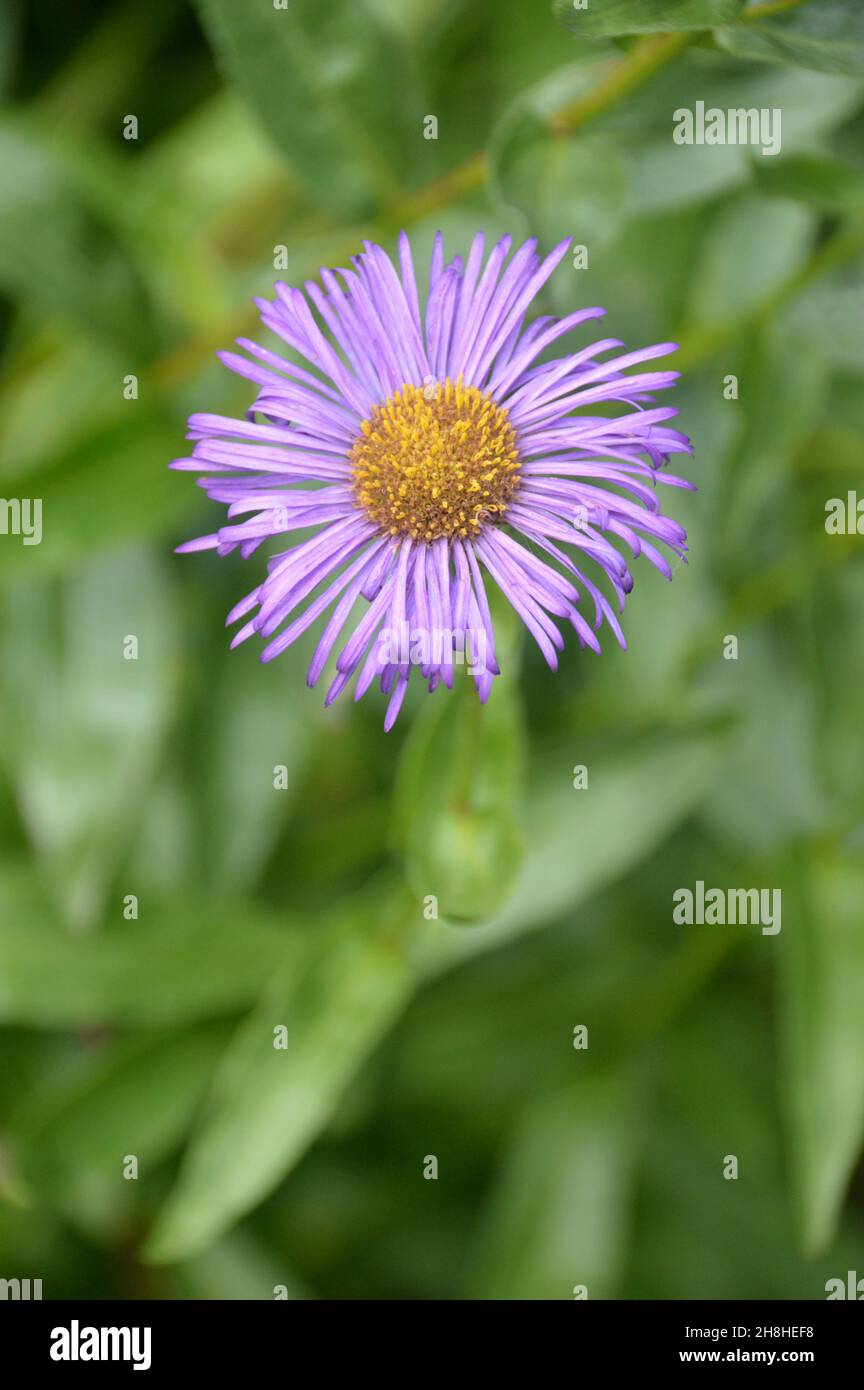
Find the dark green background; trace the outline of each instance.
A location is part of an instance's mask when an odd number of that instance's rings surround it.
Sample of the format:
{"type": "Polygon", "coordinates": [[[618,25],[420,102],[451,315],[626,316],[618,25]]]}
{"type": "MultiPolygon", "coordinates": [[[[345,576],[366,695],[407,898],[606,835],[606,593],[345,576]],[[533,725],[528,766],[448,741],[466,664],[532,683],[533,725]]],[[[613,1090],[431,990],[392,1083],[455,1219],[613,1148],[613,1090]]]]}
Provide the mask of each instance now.
{"type": "Polygon", "coordinates": [[[73,7],[1,5],[2,495],[44,499],[42,546],[0,535],[0,1278],[43,1278],[44,1296],[269,1298],[280,1284],[294,1297],[567,1298],[583,1283],[592,1298],[824,1298],[825,1279],[864,1269],[864,971],[861,710],[864,664],[862,536],[825,533],[825,502],[864,484],[864,16],[857,0],[742,5],[736,0],[594,0],[583,13],[530,0],[242,0],[90,2],[73,7]],[[570,644],[556,677],[502,617],[508,668],[483,715],[461,693],[415,694],[389,737],[378,695],[325,712],[303,679],[313,639],[265,669],[251,646],[229,654],[222,621],[263,564],[171,553],[222,515],[183,475],[169,474],[191,410],[243,413],[252,395],[213,355],[255,324],[252,295],[270,293],[275,246],[286,245],[291,283],[345,260],[370,234],[389,248],[404,225],[423,264],[436,228],[463,254],[476,228],[586,244],[588,269],[562,264],[542,298],[542,312],[606,304],[606,331],[633,346],[679,339],[681,424],[695,440],[694,494],[663,493],[692,543],[670,586],[642,560],[626,616],[627,654],[607,638],[600,659],[570,644]],[[695,104],[782,109],[783,153],[673,145],[672,112],[695,104]],[[783,932],[673,924],[672,893],[701,879],[711,886],[781,888],[783,932]],[[140,638],[139,660],[122,659],[126,635],[140,638]],[[123,1180],[124,1156],[138,1156],[139,1180],[123,1180]],[[724,1155],[738,1157],[738,1181],[723,1180],[724,1155]],[[439,896],[440,920],[423,918],[427,894],[439,896]],[[439,118],[438,141],[422,138],[427,114],[439,118]],[[121,138],[128,114],[139,119],[138,141],[121,138]],[[438,1181],[423,1180],[425,1156],[438,1157],[438,1181]],[[590,1030],[587,1052],[571,1045],[578,1024],[590,1030]],[[588,789],[573,790],[575,765],[588,767],[588,789]]]}

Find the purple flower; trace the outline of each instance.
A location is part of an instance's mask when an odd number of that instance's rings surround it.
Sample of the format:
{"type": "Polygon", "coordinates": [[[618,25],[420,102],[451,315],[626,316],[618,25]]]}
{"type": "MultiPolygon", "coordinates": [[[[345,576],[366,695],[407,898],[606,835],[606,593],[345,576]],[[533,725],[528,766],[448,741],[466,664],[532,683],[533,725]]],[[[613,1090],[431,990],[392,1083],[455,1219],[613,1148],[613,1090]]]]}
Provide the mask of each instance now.
{"type": "Polygon", "coordinates": [[[196,413],[188,422],[193,454],[171,466],[204,473],[199,482],[211,499],[228,505],[228,526],[178,548],[250,555],[264,542],[294,531],[306,537],[267,559],[267,577],[229,614],[228,624],[245,619],[231,646],[257,634],[266,641],[261,660],[276,658],[318,619],[328,615],[307,676],[314,686],[334,652],[336,673],[325,698],[328,706],[356,675],[355,699],[376,680],[389,698],[384,729],[393,727],[415,665],[430,689],[454,683],[454,663],[466,661],[483,702],[499,672],[487,588],[490,577],[516,611],[553,670],[564,641],[556,619],[571,623],[580,646],[601,650],[596,634],[604,619],[624,647],[618,617],[633,580],[614,538],[671,578],[671,568],[655,541],[684,556],[686,533],[660,511],[655,484],[690,487],[683,479],[660,472],[671,454],[691,452],[687,437],[665,424],[677,411],[650,407],[653,391],[673,385],[677,371],[624,371],[675,350],[672,342],[614,355],[623,343],[610,337],[547,361],[548,347],[604,310],[590,307],[560,318],[525,319],[534,298],[570,247],[567,240],[542,261],[531,239],[506,263],[512,239],[504,236],[484,259],[484,236],[476,235],[464,266],[459,256],[445,265],[441,234],[435,238],[425,309],[421,307],[408,236],[399,237],[399,273],[381,247],[367,242],[349,270],[321,270],[321,285],[307,281],[305,292],[277,282],[275,301],[257,300],[263,322],[309,364],[306,368],[244,338],[237,341],[251,358],[222,352],[226,366],[257,383],[259,395],[245,420],[196,413]],[[616,416],[591,412],[615,402],[629,408],[616,416]],[[597,582],[602,576],[612,592],[614,607],[597,582]],[[592,621],[579,611],[585,595],[592,621]]]}

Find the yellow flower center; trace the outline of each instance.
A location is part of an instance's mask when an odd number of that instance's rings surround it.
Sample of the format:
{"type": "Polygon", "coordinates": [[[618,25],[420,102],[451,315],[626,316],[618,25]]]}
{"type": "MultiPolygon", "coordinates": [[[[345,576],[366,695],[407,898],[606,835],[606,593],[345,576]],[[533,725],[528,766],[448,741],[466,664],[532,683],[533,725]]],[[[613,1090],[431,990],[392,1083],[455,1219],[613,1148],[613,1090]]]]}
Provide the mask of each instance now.
{"type": "Polygon", "coordinates": [[[474,537],[486,521],[501,517],[520,479],[516,434],[506,411],[478,388],[462,385],[461,378],[425,387],[406,385],[374,409],[350,451],[354,489],[360,506],[375,523],[391,534],[428,542],[444,537],[474,537]]]}

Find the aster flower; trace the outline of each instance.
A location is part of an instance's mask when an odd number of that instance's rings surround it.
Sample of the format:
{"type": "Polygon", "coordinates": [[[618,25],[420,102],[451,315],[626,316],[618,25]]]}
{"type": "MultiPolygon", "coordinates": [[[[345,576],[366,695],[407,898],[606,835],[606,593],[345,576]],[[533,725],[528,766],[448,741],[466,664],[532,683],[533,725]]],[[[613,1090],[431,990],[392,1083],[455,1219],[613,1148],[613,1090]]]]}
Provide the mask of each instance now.
{"type": "Polygon", "coordinates": [[[633,581],[616,539],[671,578],[671,567],[656,542],[683,558],[687,538],[681,527],[661,513],[655,484],[690,487],[683,479],[661,472],[672,454],[691,452],[688,439],[665,423],[678,412],[652,406],[652,392],[671,386],[678,372],[625,370],[675,351],[671,342],[619,354],[622,342],[608,337],[549,360],[550,345],[606,312],[596,307],[525,322],[532,302],[570,247],[568,239],[542,261],[530,239],[507,261],[512,238],[501,238],[484,262],[484,235],[476,235],[465,263],[458,256],[445,265],[441,234],[434,240],[425,309],[421,305],[408,236],[399,237],[399,272],[381,247],[367,242],[348,270],[325,270],[302,291],[277,282],[275,301],[257,300],[262,322],[309,365],[304,367],[245,338],[237,341],[248,356],[221,352],[223,363],[255,383],[260,391],[245,420],[196,413],[188,423],[194,450],[171,466],[204,474],[199,482],[212,500],[228,505],[228,525],[178,548],[252,555],[263,543],[298,531],[306,536],[268,558],[266,577],[229,613],[228,624],[245,619],[231,646],[257,635],[266,641],[260,659],[270,661],[329,613],[309,668],[308,683],[314,685],[335,653],[335,673],[325,699],[328,706],[356,676],[355,699],[377,681],[389,698],[384,729],[393,726],[415,667],[430,688],[453,684],[455,661],[467,660],[482,702],[499,674],[487,585],[491,579],[517,613],[553,670],[564,643],[559,621],[573,626],[579,646],[600,650],[597,632],[604,622],[625,647],[618,617],[633,581]],[[615,416],[591,413],[612,403],[628,408],[615,416]],[[406,648],[403,634],[427,639],[406,648]]]}

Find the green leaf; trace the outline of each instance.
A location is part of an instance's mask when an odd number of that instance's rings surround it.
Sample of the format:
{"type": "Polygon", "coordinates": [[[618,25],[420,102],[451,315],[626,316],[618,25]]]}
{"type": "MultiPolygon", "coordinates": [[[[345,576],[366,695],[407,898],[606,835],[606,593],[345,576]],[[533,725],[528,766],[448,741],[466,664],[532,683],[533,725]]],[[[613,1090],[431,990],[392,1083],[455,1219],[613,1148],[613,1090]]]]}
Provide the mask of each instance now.
{"type": "MultiPolygon", "coordinates": [[[[680,108],[695,112],[697,102],[704,102],[705,109],[782,108],[782,121],[779,126],[784,154],[796,149],[812,154],[814,137],[845,120],[861,106],[861,83],[853,78],[785,68],[743,64],[727,54],[698,47],[686,48],[677,61],[657,71],[648,83],[596,114],[590,128],[615,135],[637,159],[643,140],[657,137],[680,153],[696,148],[706,165],[731,149],[770,160],[778,156],[763,156],[747,145],[676,145],[671,135],[679,124],[675,114],[680,108]]],[[[577,74],[590,74],[590,69],[577,69],[577,74]]],[[[749,172],[750,158],[744,167],[749,172]]]]}
{"type": "Polygon", "coordinates": [[[519,864],[520,844],[518,810],[522,787],[523,731],[512,677],[497,682],[484,708],[465,672],[456,667],[457,690],[440,693],[419,712],[405,746],[394,807],[394,836],[403,852],[409,884],[420,901],[434,894],[442,916],[467,923],[487,916],[507,897],[519,864]]]}
{"type": "Polygon", "coordinates": [[[613,239],[626,210],[629,178],[628,165],[617,144],[604,136],[571,135],[552,131],[543,116],[532,111],[518,111],[503,121],[494,135],[490,152],[491,190],[497,203],[518,209],[545,245],[552,245],[571,235],[577,244],[594,246],[613,239]]]}
{"type": "Polygon", "coordinates": [[[489,145],[489,191],[493,204],[512,229],[515,213],[527,231],[534,231],[546,246],[572,235],[578,244],[599,243],[614,237],[626,210],[630,170],[619,144],[602,135],[570,134],[560,128],[559,112],[589,92],[598,79],[596,70],[609,71],[609,64],[589,64],[559,66],[512,101],[493,129],[489,145]]]}
{"type": "Polygon", "coordinates": [[[707,325],[743,319],[761,304],[798,269],[807,255],[815,230],[815,216],[810,210],[792,202],[764,198],[757,194],[746,193],[724,204],[707,231],[701,263],[697,269],[689,307],[693,322],[702,331],[707,325]]]}
{"type": "MultiPolygon", "coordinates": [[[[837,567],[824,574],[817,590],[809,589],[808,597],[816,705],[814,713],[816,763],[825,792],[843,824],[860,828],[864,822],[864,787],[857,759],[850,756],[850,749],[857,747],[861,725],[860,692],[864,685],[864,625],[860,622],[864,606],[864,569],[859,562],[837,567]],[[830,612],[830,622],[825,622],[825,613],[830,612]]],[[[857,445],[856,468],[861,469],[864,435],[851,436],[857,445]]],[[[859,403],[864,397],[860,379],[855,384],[859,403]]],[[[843,543],[842,539],[831,537],[828,544],[843,543]]],[[[859,538],[849,537],[853,550],[859,538]]]]}
{"type": "Polygon", "coordinates": [[[573,788],[570,766],[561,767],[557,785],[547,783],[528,815],[532,835],[517,890],[498,921],[511,929],[536,924],[562,910],[571,910],[589,894],[629,869],[654,848],[705,794],[721,761],[724,740],[717,730],[644,739],[632,749],[606,748],[584,756],[589,775],[589,786],[580,792],[573,788]],[[643,814],[650,786],[651,816],[643,814]]]}
{"type": "Polygon", "coordinates": [[[59,595],[51,585],[19,585],[7,593],[2,646],[5,651],[0,682],[0,719],[4,732],[4,753],[20,799],[22,818],[36,850],[54,878],[70,921],[84,926],[99,916],[107,884],[128,844],[172,714],[178,633],[162,566],[135,552],[92,563],[59,595]],[[130,641],[137,641],[137,659],[126,659],[130,641]]]}
{"type": "Polygon", "coordinates": [[[233,1232],[203,1253],[164,1272],[172,1297],[202,1301],[274,1300],[276,1287],[284,1286],[289,1300],[305,1300],[312,1296],[286,1261],[283,1249],[262,1239],[247,1228],[233,1232]]]}
{"type": "Polygon", "coordinates": [[[143,1257],[155,1263],[172,1262],[199,1252],[266,1196],[282,1179],[337,1110],[342,1093],[356,1071],[387,1030],[408,996],[413,977],[403,950],[387,929],[387,908],[376,898],[375,915],[386,922],[382,931],[368,910],[347,921],[317,926],[306,951],[291,950],[258,1005],[241,1026],[218,1071],[205,1113],[187,1153],[179,1178],[147,1242],[143,1257]],[[286,1046],[276,1046],[279,1028],[286,1029],[286,1046]]]}
{"type": "MultiPolygon", "coordinates": [[[[392,32],[378,25],[360,0],[292,0],[281,9],[271,3],[238,5],[232,0],[197,0],[203,25],[230,79],[238,85],[314,201],[342,213],[367,210],[376,199],[395,195],[395,176],[402,168],[405,146],[405,122],[400,103],[401,84],[384,75],[404,75],[405,57],[392,32]]],[[[417,116],[416,140],[422,139],[421,118],[417,116]]]]}
{"type": "Polygon", "coordinates": [[[639,745],[609,748],[577,747],[573,757],[588,766],[589,787],[576,791],[568,762],[533,772],[532,783],[536,790],[524,813],[528,836],[523,865],[510,900],[492,921],[469,932],[445,926],[421,943],[423,966],[435,972],[468,956],[497,947],[507,940],[548,923],[562,914],[573,915],[590,895],[640,863],[705,796],[721,767],[726,740],[720,730],[645,737],[639,745]],[[650,816],[644,811],[650,801],[650,816]]]}
{"type": "MultiPolygon", "coordinates": [[[[122,405],[128,413],[52,454],[47,466],[3,478],[3,496],[41,499],[43,522],[42,543],[24,546],[22,539],[4,537],[0,550],[0,576],[66,573],[100,551],[115,550],[122,542],[156,535],[167,536],[190,509],[190,497],[180,478],[166,467],[182,443],[182,426],[177,420],[132,399],[122,405]]],[[[122,389],[122,375],[118,375],[114,388],[119,400],[122,389]]]]}
{"type": "Polygon", "coordinates": [[[864,284],[859,283],[817,283],[807,287],[790,305],[783,316],[784,329],[809,350],[816,350],[830,362],[841,369],[860,372],[864,367],[864,336],[861,326],[864,321],[864,284]]]}
{"type": "Polygon", "coordinates": [[[226,1024],[204,1026],[177,1036],[138,1039],[111,1044],[106,1054],[98,1053],[71,1082],[67,1075],[50,1092],[25,1103],[23,1114],[13,1118],[10,1128],[24,1181],[65,1211],[76,1224],[97,1234],[121,1223],[136,1183],[125,1180],[122,1168],[126,1154],[138,1159],[138,1177],[146,1180],[183,1137],[217,1056],[226,1040],[226,1024]]]}
{"type": "MultiPolygon", "coordinates": [[[[120,216],[110,217],[88,178],[58,149],[55,132],[49,135],[36,126],[6,119],[0,125],[0,161],[6,174],[6,187],[0,215],[0,289],[35,306],[50,317],[60,317],[121,354],[118,381],[125,371],[132,371],[162,342],[162,333],[150,290],[118,232],[120,216]]],[[[115,202],[121,206],[123,198],[120,169],[112,163],[115,202]]]]}
{"type": "Polygon", "coordinates": [[[790,920],[783,933],[782,1058],[785,1103],[791,1151],[796,1209],[803,1247],[812,1255],[824,1249],[834,1236],[847,1183],[860,1151],[864,1129],[864,947],[861,917],[864,872],[860,862],[835,852],[816,850],[795,875],[795,898],[786,907],[790,920]]]}
{"type": "MultiPolygon", "coordinates": [[[[471,1287],[475,1297],[498,1300],[573,1300],[577,1286],[584,1286],[590,1300],[615,1297],[623,1271],[628,1234],[627,1228],[638,1133],[635,1092],[618,1077],[579,1076],[567,1089],[536,1099],[526,1110],[487,1212],[476,1255],[471,1287]]],[[[573,1052],[573,1068],[577,1071],[585,1054],[573,1052]]]]}
{"type": "MultiPolygon", "coordinates": [[[[829,372],[824,353],[812,342],[799,344],[790,353],[790,334],[773,322],[749,335],[742,361],[731,360],[728,368],[739,377],[739,398],[734,403],[736,430],[730,447],[721,453],[722,463],[713,502],[713,525],[717,550],[737,559],[744,571],[750,573],[754,529],[766,533],[774,517],[782,516],[783,499],[788,496],[790,457],[817,423],[825,406],[829,372]]],[[[755,686],[750,707],[753,712],[763,704],[755,686]]],[[[779,775],[762,784],[765,790],[783,784],[779,775]]],[[[778,698],[791,673],[787,673],[775,687],[778,698]]],[[[768,823],[758,814],[753,834],[768,823]]],[[[791,543],[787,527],[781,522],[785,547],[791,543]]],[[[746,810],[739,806],[736,811],[742,823],[748,819],[746,810]]],[[[755,809],[760,797],[748,797],[748,805],[755,809]]],[[[791,812],[794,799],[785,799],[784,809],[791,812]]],[[[773,279],[773,270],[763,265],[763,273],[773,279]]],[[[767,671],[763,676],[766,691],[771,684],[767,671]]],[[[803,761],[799,758],[793,761],[800,768],[803,761]]],[[[746,687],[746,676],[739,677],[746,687]]]]}
{"type": "Polygon", "coordinates": [[[843,211],[864,204],[864,170],[826,156],[809,156],[804,154],[779,160],[753,160],[753,172],[761,191],[770,196],[795,199],[832,211],[843,211]]]}
{"type": "Polygon", "coordinates": [[[830,73],[857,75],[864,73],[864,10],[858,0],[819,0],[762,22],[748,23],[718,29],[714,37],[725,49],[739,57],[765,62],[788,64],[830,73]]]}
{"type": "MultiPolygon", "coordinates": [[[[780,1118],[776,1101],[776,1068],[770,1016],[759,996],[768,980],[740,959],[738,968],[727,969],[698,1000],[664,1031],[652,1058],[658,1104],[653,1113],[663,1121],[648,1125],[640,1143],[639,1218],[628,1254],[628,1277],[621,1297],[635,1300],[702,1299],[784,1300],[824,1298],[826,1276],[855,1267],[861,1239],[851,1222],[847,1237],[832,1248],[828,1261],[807,1262],[796,1248],[789,1207],[780,1118]],[[740,1166],[738,1180],[722,1177],[727,1155],[736,1155],[740,1166]]],[[[741,934],[741,927],[729,927],[728,932],[741,934]]]]}
{"type": "Polygon", "coordinates": [[[555,16],[567,27],[580,37],[607,37],[619,35],[704,29],[732,23],[743,8],[745,0],[555,0],[555,16]]]}
{"type": "Polygon", "coordinates": [[[634,152],[632,182],[632,198],[634,206],[642,214],[664,213],[706,201],[746,181],[748,174],[748,153],[739,146],[727,145],[712,147],[707,158],[704,146],[676,146],[671,140],[661,139],[637,146],[634,152]]]}
{"type": "MultiPolygon", "coordinates": [[[[827,824],[825,798],[821,793],[814,735],[815,708],[808,674],[771,631],[753,630],[739,618],[728,625],[740,635],[739,660],[719,663],[711,673],[716,690],[724,692],[727,703],[735,702],[740,721],[725,756],[724,778],[719,779],[702,809],[702,817],[716,841],[729,843],[739,855],[769,857],[782,852],[783,845],[817,833],[827,824]]],[[[743,488],[748,496],[734,520],[739,526],[738,539],[746,564],[754,528],[766,528],[763,519],[782,507],[773,499],[788,483],[782,441],[778,441],[778,451],[770,457],[768,477],[776,491],[767,495],[763,476],[753,489],[743,488]],[[753,509],[753,494],[761,492],[762,510],[753,509]]],[[[733,456],[742,470],[753,456],[746,448],[746,435],[733,456]]],[[[732,498],[736,496],[735,484],[729,484],[732,498]]],[[[770,434],[768,422],[763,433],[770,434]]]]}
{"type": "Polygon", "coordinates": [[[205,733],[201,803],[197,814],[205,842],[207,891],[218,895],[227,892],[237,896],[255,883],[282,828],[312,743],[292,682],[302,680],[294,662],[286,671],[280,662],[262,668],[256,652],[245,649],[223,655],[211,695],[211,721],[205,733]],[[274,787],[274,767],[285,767],[287,786],[274,787]]]}
{"type": "Polygon", "coordinates": [[[429,27],[434,26],[439,19],[439,0],[366,0],[366,6],[372,16],[384,26],[392,29],[403,36],[405,40],[417,41],[429,27]]]}
{"type": "Polygon", "coordinates": [[[0,1023],[49,1028],[110,1025],[147,1027],[223,1015],[250,1005],[285,954],[285,933],[259,913],[225,906],[218,910],[183,901],[162,907],[141,904],[142,918],[95,933],[72,935],[46,923],[46,906],[28,916],[19,914],[0,923],[0,1023]]]}
{"type": "MultiPolygon", "coordinates": [[[[678,110],[694,111],[699,100],[708,108],[731,109],[780,108],[783,120],[770,128],[780,134],[784,155],[800,149],[811,154],[814,138],[844,121],[861,103],[860,84],[851,79],[795,70],[749,66],[713,52],[693,49],[685,51],[676,63],[658,71],[649,84],[601,112],[591,121],[591,137],[614,141],[616,158],[626,157],[629,164],[628,213],[650,214],[697,204],[752,179],[754,162],[765,166],[775,163],[775,156],[763,156],[756,147],[741,144],[679,145],[672,138],[678,110]]],[[[567,83],[563,72],[546,79],[532,101],[539,107],[542,98],[545,112],[582,95],[591,69],[578,68],[567,83]]]]}
{"type": "MultiPolygon", "coordinates": [[[[63,62],[40,95],[45,108],[62,129],[72,129],[77,133],[115,122],[121,106],[125,112],[129,89],[144,80],[152,62],[173,57],[161,49],[176,22],[176,12],[173,0],[153,0],[144,7],[122,0],[119,4],[93,17],[92,23],[75,33],[71,53],[64,48],[63,62]]],[[[153,92],[154,97],[166,101],[166,92],[160,89],[153,92]]],[[[183,61],[178,45],[176,62],[183,61]]],[[[168,110],[176,109],[169,97],[168,110]]],[[[149,100],[146,107],[148,115],[151,109],[149,100]]]]}

